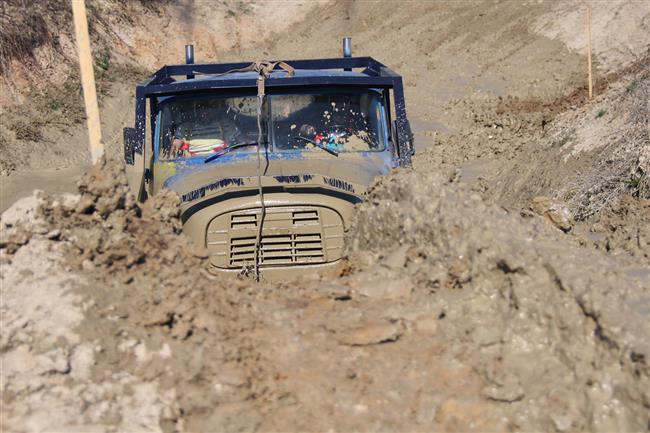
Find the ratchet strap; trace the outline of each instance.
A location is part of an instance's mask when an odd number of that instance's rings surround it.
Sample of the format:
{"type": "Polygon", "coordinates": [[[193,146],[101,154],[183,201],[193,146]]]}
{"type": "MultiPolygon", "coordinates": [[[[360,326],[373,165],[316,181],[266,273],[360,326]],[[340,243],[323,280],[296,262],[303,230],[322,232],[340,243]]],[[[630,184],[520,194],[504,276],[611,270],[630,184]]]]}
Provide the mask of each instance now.
{"type": "Polygon", "coordinates": [[[255,244],[254,267],[255,278],[258,282],[260,278],[259,268],[263,226],[266,212],[263,193],[262,182],[262,169],[260,149],[262,141],[262,111],[265,94],[265,80],[270,77],[273,71],[278,67],[286,72],[285,77],[293,77],[295,73],[295,69],[285,62],[281,61],[272,62],[270,61],[255,61],[248,66],[243,68],[229,70],[223,73],[215,74],[208,74],[193,70],[193,74],[199,75],[222,76],[233,73],[257,72],[258,76],[257,81],[257,95],[258,99],[257,122],[258,131],[257,160],[258,193],[260,201],[261,212],[255,244]]]}

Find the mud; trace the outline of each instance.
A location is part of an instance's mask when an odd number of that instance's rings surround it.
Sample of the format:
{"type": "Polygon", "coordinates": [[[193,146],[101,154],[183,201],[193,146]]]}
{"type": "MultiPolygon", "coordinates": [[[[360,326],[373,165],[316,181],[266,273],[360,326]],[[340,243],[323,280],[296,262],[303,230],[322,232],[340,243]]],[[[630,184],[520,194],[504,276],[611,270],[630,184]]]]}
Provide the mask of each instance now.
{"type": "Polygon", "coordinates": [[[200,431],[209,429],[283,431],[461,430],[466,431],[551,430],[642,431],[648,422],[648,304],[650,300],[650,277],[646,269],[627,265],[599,251],[580,248],[540,217],[525,219],[484,202],[479,195],[440,176],[398,172],[376,185],[360,209],[348,239],[348,260],[336,280],[322,275],[275,285],[257,285],[245,279],[217,280],[204,270],[203,252],[179,234],[178,199],[169,192],[142,205],[135,203],[117,163],[97,167],[80,182],[78,195],[54,196],[40,194],[3,214],[2,266],[3,316],[3,431],[86,430],[200,431]]]}

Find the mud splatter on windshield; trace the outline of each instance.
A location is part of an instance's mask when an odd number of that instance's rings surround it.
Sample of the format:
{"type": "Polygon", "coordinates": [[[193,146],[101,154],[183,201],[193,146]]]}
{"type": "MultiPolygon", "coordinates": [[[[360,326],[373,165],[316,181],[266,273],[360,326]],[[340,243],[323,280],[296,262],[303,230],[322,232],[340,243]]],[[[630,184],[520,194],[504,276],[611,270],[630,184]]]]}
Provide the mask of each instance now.
{"type": "Polygon", "coordinates": [[[354,92],[344,93],[338,92],[309,95],[279,95],[271,97],[272,123],[275,148],[279,150],[312,150],[316,145],[324,146],[338,152],[380,150],[385,147],[385,132],[381,96],[373,92],[354,92]]]}

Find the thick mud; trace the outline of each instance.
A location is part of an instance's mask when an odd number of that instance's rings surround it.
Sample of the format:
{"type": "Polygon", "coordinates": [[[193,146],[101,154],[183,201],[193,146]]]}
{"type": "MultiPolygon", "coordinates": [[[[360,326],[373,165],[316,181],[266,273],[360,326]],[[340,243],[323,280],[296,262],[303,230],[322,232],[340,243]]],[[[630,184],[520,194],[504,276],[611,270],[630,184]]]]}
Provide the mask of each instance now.
{"type": "Polygon", "coordinates": [[[336,279],[324,275],[275,285],[218,279],[206,272],[203,252],[180,235],[177,200],[170,192],[141,205],[134,202],[118,164],[97,167],[79,183],[79,194],[63,196],[36,195],[2,215],[2,333],[3,431],[119,430],[156,431],[255,430],[268,431],[395,431],[420,430],[505,431],[642,431],[648,423],[650,278],[647,268],[634,267],[597,250],[580,248],[541,216],[524,218],[487,203],[469,189],[440,176],[398,172],[377,184],[361,207],[349,235],[347,262],[336,279]]]}

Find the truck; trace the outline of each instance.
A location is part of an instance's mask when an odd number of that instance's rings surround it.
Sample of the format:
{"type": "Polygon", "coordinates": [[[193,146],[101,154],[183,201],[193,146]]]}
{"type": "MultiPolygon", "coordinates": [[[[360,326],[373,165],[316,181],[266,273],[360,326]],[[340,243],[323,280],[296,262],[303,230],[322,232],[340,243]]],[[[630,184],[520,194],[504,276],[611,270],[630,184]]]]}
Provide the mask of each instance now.
{"type": "Polygon", "coordinates": [[[138,85],[135,92],[135,125],[124,129],[124,158],[129,185],[139,200],[145,200],[165,187],[180,195],[183,232],[207,251],[210,269],[218,273],[238,273],[254,270],[258,278],[279,279],[291,274],[311,272],[336,266],[344,255],[344,236],[351,223],[354,207],[377,178],[398,167],[410,167],[414,144],[405,106],[402,77],[371,57],[352,57],[350,38],[344,38],[342,57],[279,62],[195,64],[193,46],[186,46],[186,64],[164,66],[138,85]]]}

